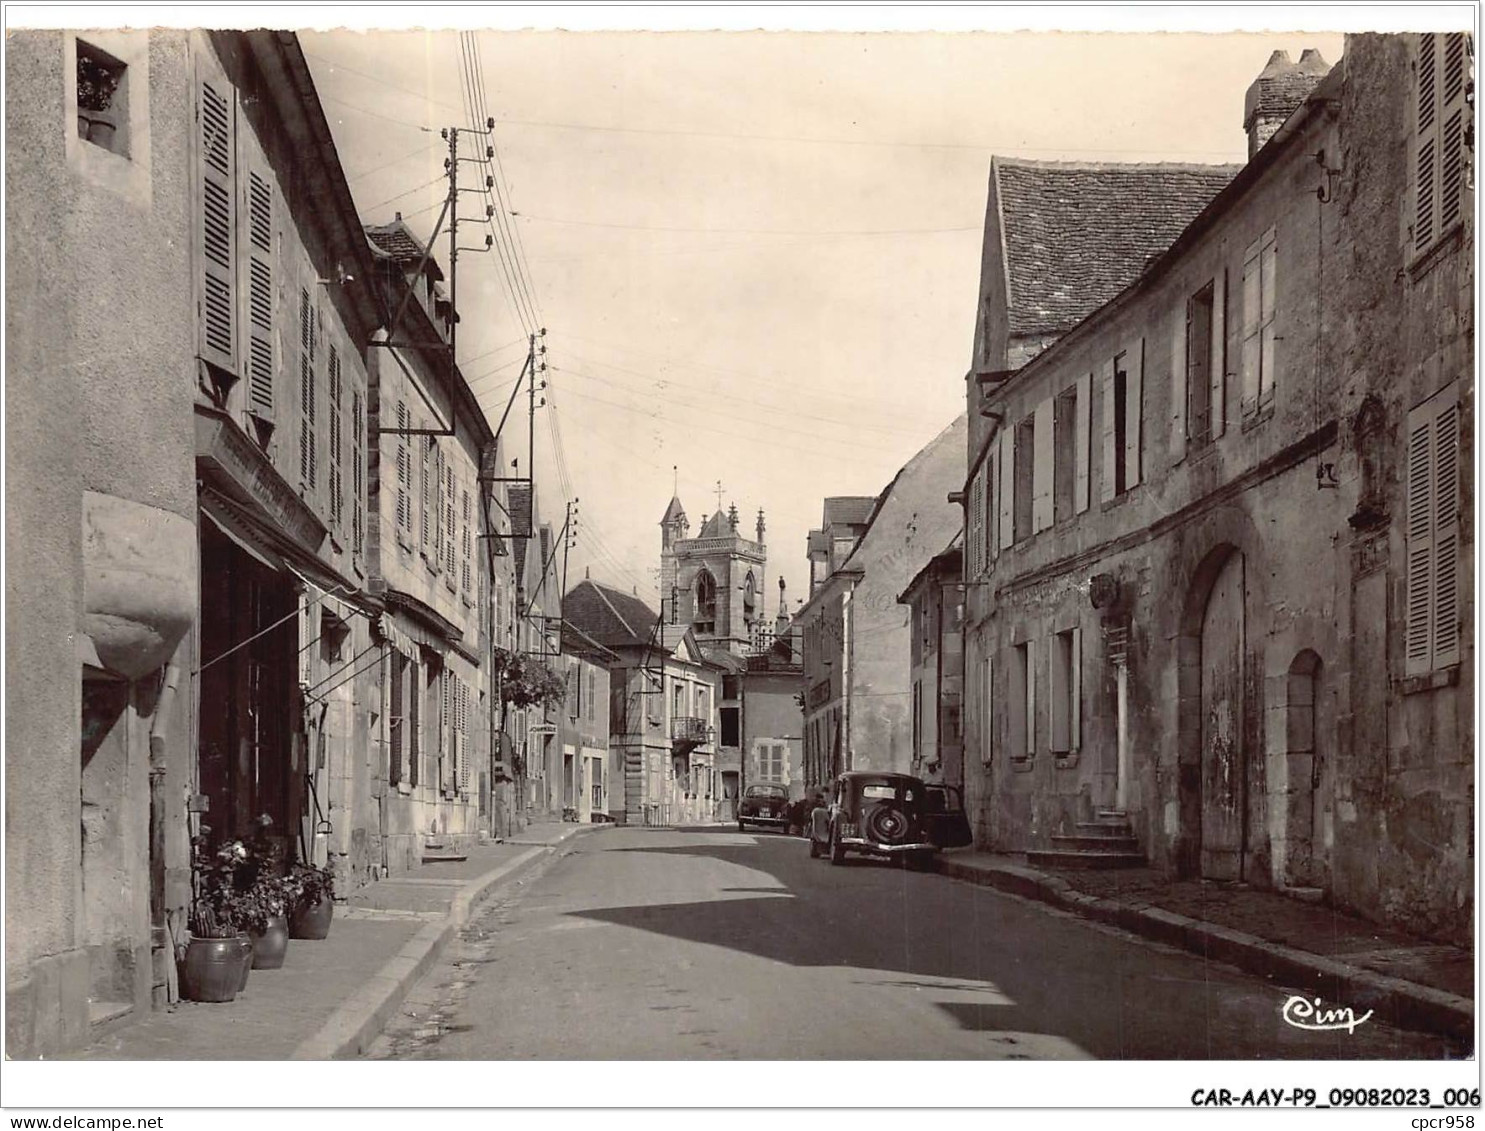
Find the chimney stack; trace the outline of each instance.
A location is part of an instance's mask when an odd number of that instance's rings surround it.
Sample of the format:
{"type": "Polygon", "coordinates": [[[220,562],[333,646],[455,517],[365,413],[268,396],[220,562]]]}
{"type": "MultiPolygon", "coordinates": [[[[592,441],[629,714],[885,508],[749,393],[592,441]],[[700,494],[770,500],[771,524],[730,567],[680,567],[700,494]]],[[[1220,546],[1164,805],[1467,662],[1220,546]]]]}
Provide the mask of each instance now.
{"type": "Polygon", "coordinates": [[[1292,62],[1285,50],[1275,50],[1264,69],[1247,90],[1245,101],[1244,128],[1248,136],[1248,156],[1250,161],[1309,95],[1331,69],[1316,49],[1304,49],[1298,63],[1292,62]]]}

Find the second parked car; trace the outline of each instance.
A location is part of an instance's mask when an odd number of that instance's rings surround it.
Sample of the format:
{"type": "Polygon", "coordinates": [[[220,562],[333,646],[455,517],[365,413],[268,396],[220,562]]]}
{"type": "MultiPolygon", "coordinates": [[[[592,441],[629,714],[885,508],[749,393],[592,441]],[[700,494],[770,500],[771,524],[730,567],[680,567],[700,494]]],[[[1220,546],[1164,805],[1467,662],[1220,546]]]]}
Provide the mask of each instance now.
{"type": "Polygon", "coordinates": [[[966,846],[973,838],[957,789],[943,785],[926,783],[911,775],[855,771],[842,774],[832,785],[828,802],[813,811],[808,832],[811,856],[828,855],[833,864],[843,863],[848,852],[898,859],[912,866],[926,866],[939,849],[966,846]]]}
{"type": "Polygon", "coordinates": [[[738,827],[741,832],[748,824],[771,826],[787,832],[790,805],[787,788],[780,784],[761,783],[748,786],[741,801],[738,813],[738,827]]]}

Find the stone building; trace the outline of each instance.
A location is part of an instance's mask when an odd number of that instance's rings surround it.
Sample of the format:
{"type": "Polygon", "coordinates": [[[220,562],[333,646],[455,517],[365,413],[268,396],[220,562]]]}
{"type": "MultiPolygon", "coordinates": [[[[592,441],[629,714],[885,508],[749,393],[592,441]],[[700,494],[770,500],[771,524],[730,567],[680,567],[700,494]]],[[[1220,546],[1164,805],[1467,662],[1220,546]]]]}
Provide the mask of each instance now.
{"type": "Polygon", "coordinates": [[[668,624],[690,624],[702,649],[741,655],[753,649],[761,632],[769,626],[764,611],[767,550],[763,510],[757,513],[754,541],[745,538],[740,531],[737,507],[733,503],[725,516],[720,509],[704,522],[694,539],[689,536],[689,522],[678,497],[673,497],[662,519],[661,592],[668,624]]]}
{"type": "Polygon", "coordinates": [[[184,940],[189,899],[189,835],[208,826],[213,840],[246,834],[264,813],[290,856],[325,858],[324,813],[332,779],[357,741],[343,705],[363,695],[348,661],[371,647],[364,533],[365,450],[353,420],[365,403],[368,338],[378,324],[370,256],[297,40],[287,34],[171,32],[20,32],[8,42],[7,129],[30,157],[8,171],[12,299],[7,311],[9,694],[7,761],[7,1053],[51,1056],[130,1013],[170,1000],[172,943],[184,940]]]}
{"type": "Polygon", "coordinates": [[[962,532],[957,532],[947,547],[928,561],[899,597],[899,603],[908,605],[910,620],[910,678],[912,710],[912,748],[911,773],[924,779],[963,788],[964,777],[963,746],[963,637],[962,532]]]}
{"type": "MultiPolygon", "coordinates": [[[[1247,98],[1252,159],[1136,278],[1012,373],[1003,340],[980,341],[967,395],[976,426],[966,491],[967,790],[981,844],[1057,863],[1077,826],[1100,810],[1124,814],[1149,861],[1173,874],[1316,892],[1344,906],[1460,942],[1469,939],[1473,775],[1468,736],[1471,596],[1458,582],[1472,567],[1465,482],[1471,377],[1472,237],[1460,139],[1467,136],[1463,38],[1349,37],[1346,60],[1328,72],[1311,52],[1297,65],[1276,53],[1247,98]]],[[[1000,316],[982,321],[981,334],[999,334],[1000,316]]]]}
{"type": "Polygon", "coordinates": [[[967,420],[962,415],[909,460],[874,502],[863,526],[859,501],[827,500],[821,529],[810,533],[812,594],[796,615],[802,641],[806,697],[804,722],[806,787],[819,786],[844,769],[908,772],[913,758],[909,616],[897,598],[916,574],[954,535],[961,521],[960,509],[948,499],[960,483],[967,420]]]}
{"type": "Polygon", "coordinates": [[[639,598],[587,578],[568,592],[564,600],[563,632],[572,640],[571,649],[581,654],[607,656],[610,685],[610,811],[621,824],[664,825],[706,822],[714,818],[720,783],[715,764],[718,696],[722,670],[707,660],[690,625],[669,625],[639,598]]]}

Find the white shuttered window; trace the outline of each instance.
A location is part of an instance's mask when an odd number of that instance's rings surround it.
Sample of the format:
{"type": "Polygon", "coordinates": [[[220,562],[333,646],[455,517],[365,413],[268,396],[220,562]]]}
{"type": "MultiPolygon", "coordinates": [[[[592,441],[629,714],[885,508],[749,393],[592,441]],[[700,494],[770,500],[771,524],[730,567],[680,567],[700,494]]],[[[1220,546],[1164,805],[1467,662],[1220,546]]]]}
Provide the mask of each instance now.
{"type": "Polygon", "coordinates": [[[1405,624],[1405,670],[1410,676],[1455,665],[1460,661],[1460,611],[1458,566],[1460,547],[1459,507],[1460,447],[1458,387],[1455,383],[1409,412],[1405,471],[1407,560],[1405,624]]]}

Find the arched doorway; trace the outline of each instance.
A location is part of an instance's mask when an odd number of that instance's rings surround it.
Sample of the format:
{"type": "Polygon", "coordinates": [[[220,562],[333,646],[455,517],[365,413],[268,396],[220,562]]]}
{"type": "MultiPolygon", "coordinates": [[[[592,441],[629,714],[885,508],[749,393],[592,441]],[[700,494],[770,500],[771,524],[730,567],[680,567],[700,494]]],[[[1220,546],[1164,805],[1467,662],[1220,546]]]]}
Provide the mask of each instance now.
{"type": "Polygon", "coordinates": [[[1244,687],[1245,615],[1245,560],[1236,550],[1226,557],[1213,583],[1202,616],[1200,636],[1200,799],[1200,874],[1206,878],[1234,881],[1243,880],[1247,834],[1247,751],[1245,747],[1244,687]]]}

